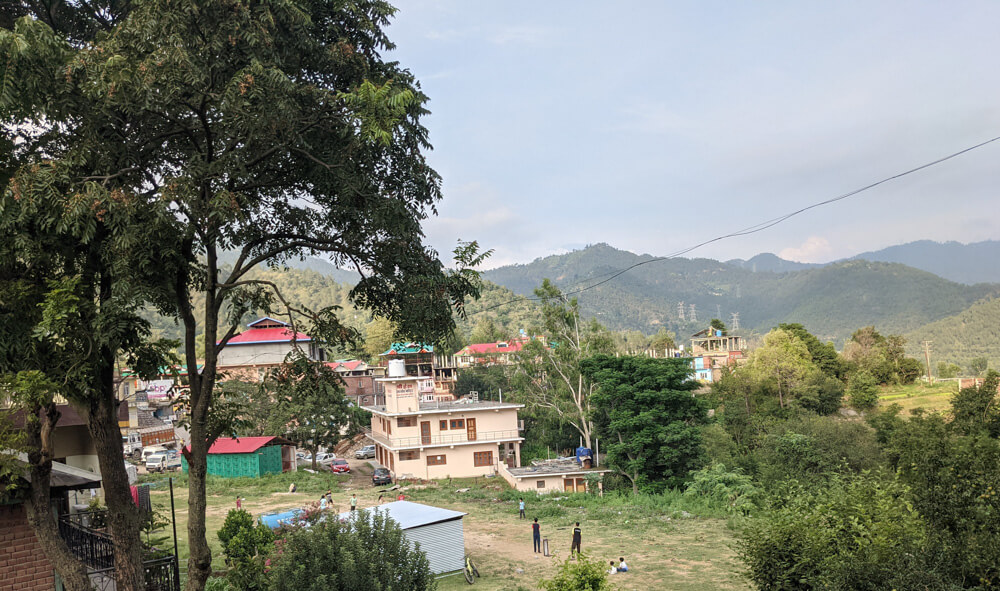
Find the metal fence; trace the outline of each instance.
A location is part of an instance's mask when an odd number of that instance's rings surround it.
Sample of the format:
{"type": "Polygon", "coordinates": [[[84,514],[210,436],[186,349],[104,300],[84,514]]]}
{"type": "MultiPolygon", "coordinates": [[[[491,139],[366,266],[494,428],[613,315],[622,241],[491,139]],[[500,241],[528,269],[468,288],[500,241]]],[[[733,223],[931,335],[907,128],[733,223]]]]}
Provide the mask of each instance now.
{"type": "MultiPolygon", "coordinates": [[[[167,557],[144,562],[145,591],[179,591],[180,585],[176,556],[167,557]]],[[[113,567],[99,570],[93,570],[89,574],[94,591],[116,591],[116,586],[113,567]]]]}
{"type": "Polygon", "coordinates": [[[489,442],[493,441],[519,439],[521,434],[516,430],[490,431],[482,431],[475,433],[474,437],[470,439],[466,430],[462,430],[459,434],[442,434],[427,436],[401,437],[389,437],[379,434],[369,433],[368,437],[391,448],[429,446],[473,442],[489,442]]]}

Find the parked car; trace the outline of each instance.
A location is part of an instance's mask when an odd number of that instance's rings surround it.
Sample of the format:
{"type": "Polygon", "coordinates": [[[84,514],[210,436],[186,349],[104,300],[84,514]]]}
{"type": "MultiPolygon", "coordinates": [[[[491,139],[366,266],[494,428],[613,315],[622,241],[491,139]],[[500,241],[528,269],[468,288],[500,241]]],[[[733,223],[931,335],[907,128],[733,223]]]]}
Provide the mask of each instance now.
{"type": "Polygon", "coordinates": [[[316,454],[316,458],[317,464],[329,464],[333,462],[336,458],[335,454],[321,452],[316,454]]]}
{"type": "Polygon", "coordinates": [[[181,461],[179,455],[175,452],[164,452],[150,455],[146,460],[146,468],[147,472],[163,472],[181,468],[181,461]]]}
{"type": "Polygon", "coordinates": [[[341,459],[335,459],[331,462],[330,467],[331,471],[335,473],[350,473],[350,467],[347,460],[341,459]]]}
{"type": "Polygon", "coordinates": [[[366,445],[359,450],[355,452],[355,458],[360,459],[374,458],[376,455],[375,449],[375,445],[366,445]]]}
{"type": "Polygon", "coordinates": [[[372,476],[372,481],[374,486],[388,485],[392,485],[392,478],[391,474],[387,468],[381,467],[383,468],[376,468],[372,476]]]}

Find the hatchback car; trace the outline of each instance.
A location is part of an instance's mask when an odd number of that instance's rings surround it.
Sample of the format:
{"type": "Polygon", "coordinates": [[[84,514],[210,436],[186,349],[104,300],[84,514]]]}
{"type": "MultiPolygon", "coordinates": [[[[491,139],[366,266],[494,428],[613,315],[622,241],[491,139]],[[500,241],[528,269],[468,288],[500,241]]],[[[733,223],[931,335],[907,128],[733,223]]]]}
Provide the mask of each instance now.
{"type": "Polygon", "coordinates": [[[376,454],[374,445],[367,445],[355,452],[355,458],[360,459],[374,458],[376,454]]]}
{"type": "Polygon", "coordinates": [[[330,468],[332,472],[337,473],[350,473],[350,467],[347,461],[343,459],[334,459],[330,464],[330,468]]]}
{"type": "Polygon", "coordinates": [[[388,469],[384,468],[376,468],[372,476],[372,481],[374,486],[388,485],[392,484],[392,476],[388,469]]]}

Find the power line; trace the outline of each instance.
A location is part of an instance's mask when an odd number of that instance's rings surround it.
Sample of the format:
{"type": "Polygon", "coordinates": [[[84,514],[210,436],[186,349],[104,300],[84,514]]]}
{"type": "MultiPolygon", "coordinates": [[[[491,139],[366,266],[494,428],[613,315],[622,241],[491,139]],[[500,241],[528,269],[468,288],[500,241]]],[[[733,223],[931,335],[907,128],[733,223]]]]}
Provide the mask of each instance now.
{"type": "MultiPolygon", "coordinates": [[[[601,280],[581,288],[565,292],[561,295],[569,296],[593,289],[611,281],[632,269],[648,264],[675,258],[712,243],[731,238],[761,232],[807,211],[846,199],[886,183],[934,166],[1000,140],[1000,135],[935,160],[885,178],[851,191],[801,208],[785,214],[733,232],[709,239],[662,257],[656,257],[642,261],[621,269],[579,281],[570,286],[577,285],[588,281],[601,280]]],[[[521,296],[469,314],[472,316],[514,303],[525,301],[539,301],[543,298],[521,296]]]]}

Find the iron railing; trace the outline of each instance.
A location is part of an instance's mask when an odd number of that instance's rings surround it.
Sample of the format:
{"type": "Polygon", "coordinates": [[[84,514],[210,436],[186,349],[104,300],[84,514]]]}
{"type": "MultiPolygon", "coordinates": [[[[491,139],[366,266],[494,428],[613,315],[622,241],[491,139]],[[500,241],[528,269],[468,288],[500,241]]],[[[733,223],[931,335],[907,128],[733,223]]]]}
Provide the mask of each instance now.
{"type": "Polygon", "coordinates": [[[516,439],[521,438],[517,429],[513,430],[491,431],[479,431],[470,439],[466,430],[453,434],[442,434],[426,436],[400,437],[387,437],[381,434],[367,433],[370,438],[384,445],[392,448],[411,447],[419,447],[456,444],[463,443],[486,442],[516,439]]]}
{"type": "MultiPolygon", "coordinates": [[[[144,562],[145,591],[180,591],[180,581],[175,556],[170,556],[144,562]]],[[[117,586],[114,577],[114,567],[105,569],[93,570],[89,574],[94,591],[115,591],[117,586]]]]}

